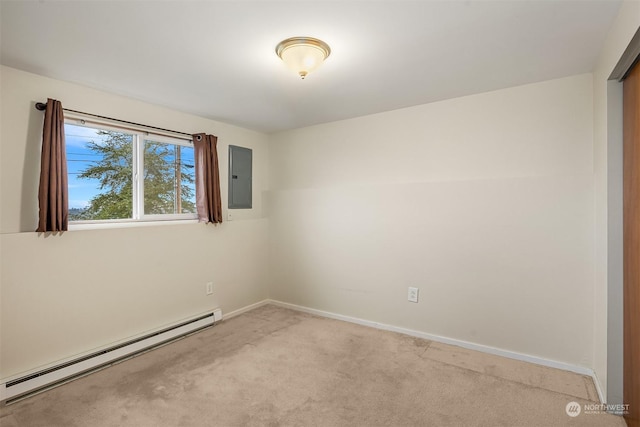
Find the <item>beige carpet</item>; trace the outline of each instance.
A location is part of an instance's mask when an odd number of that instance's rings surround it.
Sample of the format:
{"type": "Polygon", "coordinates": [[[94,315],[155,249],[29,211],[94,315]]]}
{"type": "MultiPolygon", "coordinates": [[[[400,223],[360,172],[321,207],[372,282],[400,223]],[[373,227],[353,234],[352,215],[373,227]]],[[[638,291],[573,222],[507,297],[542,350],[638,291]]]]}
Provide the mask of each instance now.
{"type": "Polygon", "coordinates": [[[0,409],[0,425],[4,427],[25,426],[137,426],[532,426],[625,426],[622,418],[607,414],[581,414],[574,418],[566,415],[565,408],[571,400],[583,405],[598,399],[593,384],[588,377],[343,322],[313,316],[269,305],[256,309],[187,338],[57,388],[0,409]]]}

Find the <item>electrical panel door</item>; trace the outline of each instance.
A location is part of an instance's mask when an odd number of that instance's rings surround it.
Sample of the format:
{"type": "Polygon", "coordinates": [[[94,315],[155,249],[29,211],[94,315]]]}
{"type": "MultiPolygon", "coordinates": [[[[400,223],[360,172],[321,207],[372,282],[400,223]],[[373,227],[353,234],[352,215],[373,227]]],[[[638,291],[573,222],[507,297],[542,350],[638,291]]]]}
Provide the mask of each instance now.
{"type": "Polygon", "coordinates": [[[228,207],[231,209],[248,209],[252,208],[252,150],[247,148],[229,145],[229,186],[228,207]]]}

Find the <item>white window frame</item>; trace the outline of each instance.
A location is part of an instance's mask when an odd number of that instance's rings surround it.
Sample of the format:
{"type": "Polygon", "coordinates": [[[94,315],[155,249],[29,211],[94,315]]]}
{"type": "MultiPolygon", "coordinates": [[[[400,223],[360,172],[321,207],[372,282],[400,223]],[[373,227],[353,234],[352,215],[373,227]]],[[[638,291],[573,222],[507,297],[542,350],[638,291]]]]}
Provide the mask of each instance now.
{"type": "Polygon", "coordinates": [[[81,117],[69,116],[65,114],[65,124],[86,127],[94,129],[120,132],[132,135],[133,164],[132,191],[132,218],[96,220],[83,220],[69,221],[70,230],[100,228],[127,227],[141,225],[151,225],[161,223],[171,224],[189,222],[197,222],[197,213],[171,214],[144,214],[144,145],[146,141],[163,143],[188,147],[193,147],[193,143],[186,139],[161,134],[141,129],[126,127],[94,120],[88,120],[81,117]]]}
{"type": "MultiPolygon", "coordinates": [[[[170,220],[193,219],[197,218],[197,213],[171,214],[144,214],[144,179],[138,179],[134,172],[134,183],[137,187],[138,200],[137,201],[137,209],[134,205],[134,215],[137,211],[141,220],[148,221],[165,221],[170,220]]],[[[137,171],[144,171],[144,145],[146,141],[155,142],[166,144],[175,145],[193,148],[193,144],[185,140],[158,135],[146,135],[138,135],[137,142],[139,145],[134,152],[134,163],[137,156],[137,171]]],[[[136,195],[136,189],[132,192],[136,195]]],[[[136,204],[134,195],[134,204],[136,204]]]]}

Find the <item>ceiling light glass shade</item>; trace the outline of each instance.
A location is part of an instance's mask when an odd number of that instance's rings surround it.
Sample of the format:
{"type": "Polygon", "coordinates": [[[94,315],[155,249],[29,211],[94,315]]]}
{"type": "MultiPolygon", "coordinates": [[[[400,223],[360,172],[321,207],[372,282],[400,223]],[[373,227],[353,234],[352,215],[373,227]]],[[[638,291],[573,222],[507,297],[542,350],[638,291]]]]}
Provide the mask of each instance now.
{"type": "Polygon", "coordinates": [[[303,80],[308,73],[319,67],[325,59],[329,56],[331,51],[328,45],[324,42],[315,38],[305,37],[295,37],[284,40],[277,45],[276,50],[277,55],[283,60],[287,66],[300,75],[303,80]]]}

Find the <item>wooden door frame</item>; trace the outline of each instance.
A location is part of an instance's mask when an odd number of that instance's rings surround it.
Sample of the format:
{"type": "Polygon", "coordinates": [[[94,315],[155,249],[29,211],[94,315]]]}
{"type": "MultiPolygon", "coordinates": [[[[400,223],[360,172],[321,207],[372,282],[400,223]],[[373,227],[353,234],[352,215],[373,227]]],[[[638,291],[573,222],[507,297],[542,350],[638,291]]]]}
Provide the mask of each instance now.
{"type": "MultiPolygon", "coordinates": [[[[622,160],[624,167],[623,189],[624,195],[623,219],[624,229],[624,255],[623,312],[623,352],[624,356],[623,371],[623,403],[629,406],[625,415],[625,420],[630,427],[640,427],[640,369],[638,355],[640,347],[640,323],[637,304],[640,299],[640,252],[637,247],[637,237],[630,240],[630,233],[638,237],[640,228],[640,180],[640,119],[633,119],[640,111],[640,68],[637,64],[640,57],[640,30],[639,28],[614,69],[610,78],[622,82],[626,96],[624,100],[623,112],[624,120],[624,156],[622,160]],[[629,78],[630,88],[625,85],[624,80],[633,70],[633,80],[629,78]],[[629,111],[633,107],[633,116],[629,111]],[[629,136],[629,131],[634,136],[629,136]]],[[[615,285],[610,283],[610,287],[615,285]]]]}
{"type": "MultiPolygon", "coordinates": [[[[635,406],[628,410],[632,413],[624,417],[630,427],[640,426],[640,417],[638,413],[640,385],[638,379],[640,369],[636,360],[631,363],[631,348],[638,352],[640,337],[640,330],[630,330],[629,324],[633,324],[638,329],[638,317],[629,300],[629,296],[637,300],[640,296],[640,286],[637,282],[638,270],[628,270],[629,254],[623,254],[626,263],[623,267],[625,279],[622,290],[624,298],[622,302],[624,315],[623,335],[624,367],[622,372],[624,393],[623,403],[635,406]],[[634,277],[634,282],[629,282],[627,275],[631,272],[630,277],[634,277]]],[[[640,85],[640,79],[637,74],[639,69],[637,64],[640,57],[640,30],[639,28],[611,74],[610,79],[622,82],[629,73],[634,70],[634,77],[636,86],[640,85]]],[[[628,215],[629,206],[638,206],[640,202],[636,201],[629,203],[632,198],[628,193],[627,185],[631,182],[634,189],[633,194],[637,194],[640,188],[637,177],[633,177],[629,172],[629,167],[632,163],[635,172],[640,168],[640,163],[638,156],[640,141],[635,142],[635,147],[629,146],[629,141],[625,139],[625,154],[631,152],[635,159],[635,163],[626,158],[621,159],[624,165],[624,180],[623,184],[624,198],[624,212],[628,215]]],[[[614,123],[608,123],[608,134],[612,132],[617,135],[614,141],[609,140],[608,145],[615,144],[621,136],[622,132],[617,133],[612,127],[624,125],[621,120],[614,123]]],[[[614,93],[608,95],[608,101],[621,95],[615,93],[618,89],[622,90],[623,83],[616,87],[612,87],[614,93]]],[[[620,285],[618,281],[608,283],[608,295],[611,295],[612,288],[620,285]]],[[[613,100],[620,103],[620,120],[625,113],[621,98],[613,100]]],[[[623,242],[617,242],[628,248],[627,235],[622,233],[623,242]]],[[[621,344],[608,342],[608,353],[611,353],[612,345],[621,344]]],[[[611,327],[612,312],[608,317],[608,331],[611,327]]],[[[623,219],[626,232],[629,223],[623,219]]],[[[608,171],[608,177],[612,177],[612,171],[608,171]]],[[[608,369],[613,366],[608,360],[608,369]]],[[[612,309],[612,305],[608,303],[608,310],[612,309]]],[[[635,98],[640,100],[640,94],[635,98]]],[[[640,122],[635,126],[640,128],[640,122]]],[[[631,258],[636,259],[635,253],[631,258]]],[[[608,255],[612,253],[610,247],[608,255]]],[[[621,384],[615,384],[617,388],[621,384]]],[[[639,133],[636,128],[635,133],[639,133]]],[[[609,211],[612,206],[608,206],[609,211]]],[[[640,110],[640,104],[637,108],[640,110]]],[[[637,88],[634,93],[638,92],[637,88]]]]}
{"type": "Polygon", "coordinates": [[[623,296],[624,312],[623,343],[624,353],[623,370],[624,404],[628,405],[625,409],[625,419],[629,427],[640,427],[640,311],[637,307],[640,303],[640,67],[635,65],[624,81],[624,184],[624,280],[623,296]]]}

